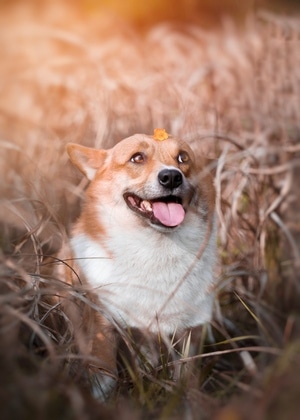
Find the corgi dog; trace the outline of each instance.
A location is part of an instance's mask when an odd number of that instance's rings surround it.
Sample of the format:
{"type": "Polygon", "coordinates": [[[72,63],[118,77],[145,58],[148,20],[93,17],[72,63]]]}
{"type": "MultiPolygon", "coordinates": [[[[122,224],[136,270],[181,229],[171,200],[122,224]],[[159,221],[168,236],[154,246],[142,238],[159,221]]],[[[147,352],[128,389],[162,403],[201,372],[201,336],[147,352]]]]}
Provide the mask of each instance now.
{"type": "MultiPolygon", "coordinates": [[[[155,129],[154,135],[136,134],[121,141],[109,150],[98,150],[75,144],[67,144],[67,151],[72,163],[91,181],[85,193],[85,200],[81,214],[73,228],[70,243],[71,252],[63,279],[74,286],[80,284],[88,290],[98,308],[94,310],[92,327],[85,326],[85,314],[75,317],[89,338],[84,344],[89,346],[89,351],[101,362],[98,367],[116,374],[116,362],[117,340],[115,332],[115,324],[123,328],[130,328],[165,337],[184,332],[209,321],[212,315],[215,282],[214,271],[216,256],[215,195],[212,178],[204,169],[205,161],[201,156],[196,156],[188,144],[166,133],[165,129],[155,129]]],[[[62,251],[62,259],[67,258],[66,253],[62,251]]]]}

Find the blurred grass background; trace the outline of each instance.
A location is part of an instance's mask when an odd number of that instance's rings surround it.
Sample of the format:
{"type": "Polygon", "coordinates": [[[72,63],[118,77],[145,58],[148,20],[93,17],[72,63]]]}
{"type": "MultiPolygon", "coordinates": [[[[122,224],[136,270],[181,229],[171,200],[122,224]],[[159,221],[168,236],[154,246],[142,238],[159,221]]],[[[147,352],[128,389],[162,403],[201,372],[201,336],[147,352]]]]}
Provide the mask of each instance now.
{"type": "Polygon", "coordinates": [[[299,199],[300,107],[300,21],[296,2],[183,1],[151,1],[15,1],[1,1],[0,20],[0,176],[0,249],[0,355],[0,412],[1,418],[118,418],[273,419],[297,419],[299,415],[300,371],[299,242],[300,238],[299,199]],[[91,397],[72,350],[72,329],[69,325],[55,329],[48,321],[53,317],[55,325],[64,324],[65,318],[60,308],[50,308],[45,297],[57,294],[56,280],[41,274],[46,255],[55,255],[79,210],[79,202],[86,184],[70,166],[65,151],[66,142],[72,141],[95,147],[108,147],[133,132],[151,133],[154,127],[162,127],[192,143],[212,159],[216,182],[219,231],[218,239],[220,262],[218,269],[220,279],[219,298],[211,328],[203,330],[196,359],[187,359],[184,353],[177,365],[189,367],[178,383],[170,381],[168,366],[150,369],[146,364],[122,373],[116,392],[105,406],[91,397]]]}

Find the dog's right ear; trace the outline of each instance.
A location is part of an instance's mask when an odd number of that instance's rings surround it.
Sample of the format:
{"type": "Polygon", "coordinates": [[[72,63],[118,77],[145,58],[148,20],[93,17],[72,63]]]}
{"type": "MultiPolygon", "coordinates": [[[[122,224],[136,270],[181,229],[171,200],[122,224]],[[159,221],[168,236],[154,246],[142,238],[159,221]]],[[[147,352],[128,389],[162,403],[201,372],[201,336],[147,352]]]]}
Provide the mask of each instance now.
{"type": "Polygon", "coordinates": [[[69,155],[71,161],[89,180],[93,179],[97,171],[103,164],[106,158],[107,154],[105,150],[99,150],[82,146],[77,144],[71,143],[67,143],[67,151],[69,155]]]}

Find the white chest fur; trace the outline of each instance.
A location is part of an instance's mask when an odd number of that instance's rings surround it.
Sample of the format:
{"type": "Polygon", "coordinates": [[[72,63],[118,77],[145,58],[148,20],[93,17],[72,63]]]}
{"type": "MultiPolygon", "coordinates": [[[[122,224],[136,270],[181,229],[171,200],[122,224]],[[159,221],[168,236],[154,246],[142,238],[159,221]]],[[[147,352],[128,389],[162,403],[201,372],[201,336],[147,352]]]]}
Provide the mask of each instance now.
{"type": "Polygon", "coordinates": [[[139,328],[148,328],[154,332],[159,331],[164,334],[168,334],[202,324],[211,318],[213,299],[213,270],[215,255],[215,231],[207,232],[197,228],[192,229],[179,227],[176,231],[166,234],[155,231],[150,227],[132,232],[128,231],[110,230],[110,237],[105,240],[105,248],[85,234],[76,234],[72,240],[72,248],[78,263],[85,277],[111,315],[123,325],[139,328]],[[205,247],[199,259],[199,252],[204,242],[205,247]],[[105,250],[109,248],[110,256],[105,250]]]}

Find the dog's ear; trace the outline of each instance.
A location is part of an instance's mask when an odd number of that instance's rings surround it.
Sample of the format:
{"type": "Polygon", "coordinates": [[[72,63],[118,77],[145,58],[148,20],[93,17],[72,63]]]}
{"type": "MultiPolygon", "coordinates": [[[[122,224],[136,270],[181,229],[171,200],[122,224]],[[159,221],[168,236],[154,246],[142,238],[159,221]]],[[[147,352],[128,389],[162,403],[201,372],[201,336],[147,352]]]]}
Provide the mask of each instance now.
{"type": "Polygon", "coordinates": [[[77,144],[71,143],[67,143],[67,151],[69,155],[71,161],[89,180],[93,179],[97,171],[103,164],[106,158],[107,154],[105,150],[98,150],[91,148],[85,147],[77,144]]]}

